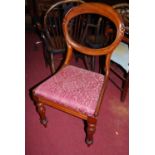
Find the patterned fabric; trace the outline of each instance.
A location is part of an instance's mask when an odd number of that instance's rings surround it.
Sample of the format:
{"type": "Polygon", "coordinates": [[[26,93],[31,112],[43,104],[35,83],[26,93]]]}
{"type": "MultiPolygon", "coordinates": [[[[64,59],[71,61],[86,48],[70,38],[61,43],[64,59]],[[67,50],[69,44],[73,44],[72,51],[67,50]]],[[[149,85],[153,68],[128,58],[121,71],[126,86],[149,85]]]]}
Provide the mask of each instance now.
{"type": "Polygon", "coordinates": [[[67,107],[69,107],[75,110],[91,116],[94,114],[99,97],[102,85],[103,85],[104,80],[104,76],[100,74],[86,70],[84,69],[69,65],[65,67],[56,74],[43,83],[34,90],[36,94],[46,98],[46,99],[54,101],[58,103],[58,104],[62,104],[67,107]]]}

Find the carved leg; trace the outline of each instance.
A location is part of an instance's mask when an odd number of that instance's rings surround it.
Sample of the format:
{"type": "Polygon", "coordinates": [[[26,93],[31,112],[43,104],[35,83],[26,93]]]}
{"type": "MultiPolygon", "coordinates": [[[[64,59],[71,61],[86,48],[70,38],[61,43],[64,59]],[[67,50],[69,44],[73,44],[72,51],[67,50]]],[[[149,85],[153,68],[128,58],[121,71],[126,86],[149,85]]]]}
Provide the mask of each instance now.
{"type": "Polygon", "coordinates": [[[46,109],[45,108],[42,103],[37,103],[36,107],[37,105],[37,110],[39,114],[40,118],[41,125],[42,124],[45,126],[43,127],[47,127],[47,122],[48,122],[46,117],[45,114],[46,109]]]}
{"type": "Polygon", "coordinates": [[[96,118],[89,117],[87,121],[86,134],[86,143],[89,147],[92,143],[93,145],[93,136],[95,132],[96,128],[96,120],[97,122],[96,118]]]}

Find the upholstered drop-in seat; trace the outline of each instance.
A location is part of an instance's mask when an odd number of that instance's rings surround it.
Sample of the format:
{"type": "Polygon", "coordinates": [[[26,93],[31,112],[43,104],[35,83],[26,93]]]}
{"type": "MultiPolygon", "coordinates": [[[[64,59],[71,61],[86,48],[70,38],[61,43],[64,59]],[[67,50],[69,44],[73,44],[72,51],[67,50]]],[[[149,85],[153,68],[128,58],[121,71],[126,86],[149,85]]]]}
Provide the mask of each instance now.
{"type": "Polygon", "coordinates": [[[101,89],[104,81],[104,76],[100,74],[93,72],[80,68],[71,65],[67,65],[69,66],[66,66],[62,69],[56,74],[44,82],[40,85],[34,90],[35,94],[43,97],[49,100],[51,100],[59,104],[63,104],[64,106],[69,107],[77,111],[81,112],[90,116],[93,116],[96,109],[97,104],[100,94],[101,89]]]}

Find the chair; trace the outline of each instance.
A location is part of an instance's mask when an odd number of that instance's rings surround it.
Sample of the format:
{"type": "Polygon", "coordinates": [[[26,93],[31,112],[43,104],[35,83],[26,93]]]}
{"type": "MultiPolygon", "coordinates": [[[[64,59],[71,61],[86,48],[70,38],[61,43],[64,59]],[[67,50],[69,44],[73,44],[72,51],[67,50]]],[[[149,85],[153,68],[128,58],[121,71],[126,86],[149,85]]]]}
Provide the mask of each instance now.
{"type": "MultiPolygon", "coordinates": [[[[104,37],[101,32],[100,27],[101,29],[101,23],[103,20],[103,18],[101,17],[96,16],[98,15],[94,15],[91,19],[89,16],[89,20],[86,26],[85,32],[84,35],[83,39],[84,37],[85,44],[92,48],[100,48],[104,46],[103,43],[104,45],[103,37],[104,39],[104,37]],[[95,18],[95,22],[94,20],[95,18]],[[97,20],[97,24],[96,22],[97,20]],[[85,37],[86,36],[88,37],[85,37]]],[[[87,68],[90,70],[95,71],[95,69],[96,57],[92,56],[88,57],[85,57],[87,65],[87,68]]]]}
{"type": "Polygon", "coordinates": [[[114,69],[114,67],[112,68],[111,66],[111,71],[119,78],[122,80],[122,85],[120,86],[113,80],[111,78],[111,80],[121,91],[121,101],[124,102],[125,100],[126,95],[128,91],[129,83],[129,4],[127,3],[120,3],[112,6],[122,17],[125,27],[125,34],[123,38],[121,43],[119,45],[114,51],[112,55],[111,59],[113,63],[117,64],[114,69]],[[122,72],[118,71],[118,67],[122,69],[122,72]],[[122,73],[123,71],[123,75],[122,73]]]}
{"type": "Polygon", "coordinates": [[[45,54],[44,52],[46,63],[49,64],[51,71],[52,74],[54,74],[61,66],[64,56],[65,58],[66,50],[66,42],[65,42],[62,30],[62,23],[61,25],[64,16],[69,9],[82,3],[85,3],[81,0],[64,0],[66,1],[61,1],[54,4],[46,11],[43,21],[43,25],[42,27],[40,23],[37,23],[37,26],[40,32],[41,38],[43,39],[45,47],[45,54]],[[55,58],[54,57],[56,54],[63,55],[63,57],[55,58]],[[59,65],[58,62],[56,66],[55,62],[57,60],[59,59],[59,65]],[[57,66],[57,68],[55,67],[57,66]]]}
{"type": "Polygon", "coordinates": [[[33,99],[37,108],[40,118],[41,123],[46,127],[47,125],[47,119],[45,113],[45,105],[47,105],[64,112],[79,118],[85,121],[86,125],[86,143],[89,147],[93,142],[93,136],[95,132],[96,128],[97,118],[101,105],[108,81],[110,68],[110,61],[111,55],[113,51],[121,41],[124,34],[124,26],[119,15],[109,6],[105,4],[95,3],[84,3],[80,5],[71,9],[65,16],[63,22],[63,30],[65,39],[67,43],[67,55],[64,64],[60,70],[55,74],[32,90],[32,95],[33,99]],[[116,35],[114,40],[110,44],[103,48],[97,49],[90,48],[84,45],[82,41],[74,38],[73,31],[74,31],[76,18],[81,17],[90,14],[99,14],[100,16],[104,16],[109,20],[115,25],[116,35]],[[71,65],[70,63],[72,55],[75,50],[81,53],[92,56],[106,55],[105,76],[101,74],[71,65]]]}

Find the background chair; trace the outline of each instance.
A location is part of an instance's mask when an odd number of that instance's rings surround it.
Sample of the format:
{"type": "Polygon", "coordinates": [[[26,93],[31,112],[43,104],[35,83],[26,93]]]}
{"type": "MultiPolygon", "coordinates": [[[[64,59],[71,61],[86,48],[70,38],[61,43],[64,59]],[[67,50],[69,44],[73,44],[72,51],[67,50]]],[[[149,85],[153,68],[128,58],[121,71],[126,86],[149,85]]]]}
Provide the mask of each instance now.
{"type": "Polygon", "coordinates": [[[44,52],[46,63],[49,64],[51,71],[52,74],[55,73],[58,68],[61,67],[64,56],[65,58],[66,50],[66,42],[65,42],[62,30],[62,22],[63,18],[68,10],[73,7],[78,5],[82,3],[85,3],[81,0],[68,0],[64,1],[61,1],[54,4],[46,11],[43,21],[43,24],[39,23],[37,23],[37,26],[40,34],[45,46],[45,54],[44,52]],[[55,56],[57,54],[61,55],[61,59],[60,57],[56,59],[55,56]],[[58,61],[59,59],[59,64],[55,65],[55,61],[58,61]],[[57,65],[57,69],[56,67],[57,65]]]}
{"type": "MultiPolygon", "coordinates": [[[[120,17],[110,6],[104,4],[94,3],[84,3],[76,7],[72,8],[65,16],[63,22],[63,30],[66,42],[67,42],[67,55],[63,66],[57,73],[46,80],[38,86],[33,90],[33,98],[36,104],[37,110],[40,116],[40,121],[46,128],[47,124],[47,119],[45,115],[45,109],[44,105],[48,105],[52,107],[77,117],[85,121],[86,137],[86,142],[89,147],[93,142],[93,136],[95,132],[96,128],[97,117],[99,113],[104,93],[105,92],[109,76],[110,66],[110,61],[111,55],[113,51],[121,41],[124,34],[124,27],[120,17]],[[74,36],[74,33],[77,32],[76,25],[76,19],[83,16],[88,16],[88,14],[97,14],[103,17],[112,22],[114,26],[115,36],[112,42],[110,42],[102,48],[98,49],[90,48],[83,43],[80,39],[74,36]],[[105,71],[105,76],[101,74],[90,71],[77,67],[70,65],[70,63],[73,53],[75,50],[81,53],[92,56],[98,56],[105,55],[105,71]]],[[[83,22],[79,24],[79,31],[81,30],[81,27],[85,27],[87,25],[83,22]]],[[[79,37],[82,32],[79,32],[79,37]]]]}
{"type": "MultiPolygon", "coordinates": [[[[85,39],[84,41],[86,45],[90,47],[91,48],[101,48],[108,44],[109,43],[113,41],[113,34],[115,37],[115,32],[113,23],[108,20],[107,19],[100,16],[94,15],[91,19],[90,17],[88,24],[87,22],[86,30],[84,36],[86,35],[88,37],[84,37],[85,39]]],[[[91,56],[87,58],[87,65],[89,70],[95,71],[96,61],[96,57],[92,56],[91,56]]],[[[103,56],[99,58],[99,63],[102,67],[103,66],[105,61],[104,56],[103,56]]],[[[99,72],[104,74],[104,69],[99,67],[99,72]]]]}
{"type": "MultiPolygon", "coordinates": [[[[103,44],[104,44],[103,38],[105,37],[101,34],[103,34],[103,32],[100,32],[104,30],[99,28],[101,28],[101,23],[103,20],[103,18],[97,15],[92,15],[94,16],[89,16],[89,19],[87,23],[84,35],[84,41],[86,45],[92,48],[100,48],[104,46],[103,44]],[[88,37],[85,37],[86,36],[88,37]]],[[[92,56],[88,56],[90,57],[86,57],[87,67],[90,70],[95,71],[95,69],[96,57],[92,56]]]]}
{"type": "Polygon", "coordinates": [[[126,95],[128,91],[129,83],[129,52],[128,43],[121,42],[119,45],[114,51],[112,55],[111,60],[112,62],[110,63],[115,63],[115,65],[111,65],[111,69],[112,73],[114,73],[118,78],[122,80],[122,82],[121,86],[119,85],[111,78],[111,80],[121,91],[121,101],[124,102],[126,95]],[[119,69],[117,68],[121,68],[121,72],[119,69]]]}
{"type": "Polygon", "coordinates": [[[120,80],[121,78],[122,82],[121,86],[117,84],[114,80],[111,79],[111,80],[121,91],[121,101],[124,102],[126,95],[128,91],[129,83],[129,4],[127,3],[120,3],[112,6],[122,17],[125,27],[125,34],[123,38],[121,43],[119,45],[114,51],[111,58],[113,64],[114,63],[118,65],[110,65],[114,67],[112,68],[111,66],[111,70],[120,80]],[[118,68],[121,68],[122,72],[119,71],[118,68]]]}

